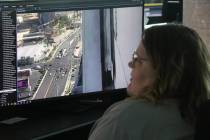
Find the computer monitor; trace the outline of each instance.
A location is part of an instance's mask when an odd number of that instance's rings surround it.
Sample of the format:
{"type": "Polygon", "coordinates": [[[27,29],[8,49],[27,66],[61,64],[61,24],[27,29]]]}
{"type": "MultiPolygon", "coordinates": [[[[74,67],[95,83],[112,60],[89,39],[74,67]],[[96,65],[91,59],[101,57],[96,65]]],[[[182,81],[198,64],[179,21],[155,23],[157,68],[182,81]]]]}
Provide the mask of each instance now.
{"type": "Polygon", "coordinates": [[[58,0],[50,1],[33,0],[29,1],[18,0],[6,0],[0,2],[0,57],[0,107],[18,105],[32,102],[38,100],[44,101],[50,98],[63,98],[71,96],[92,93],[108,90],[110,91],[119,89],[126,88],[130,78],[130,70],[127,63],[131,60],[132,53],[137,47],[141,38],[143,23],[143,5],[141,1],[120,0],[116,1],[104,1],[96,0],[84,2],[76,1],[62,1],[58,0]]]}

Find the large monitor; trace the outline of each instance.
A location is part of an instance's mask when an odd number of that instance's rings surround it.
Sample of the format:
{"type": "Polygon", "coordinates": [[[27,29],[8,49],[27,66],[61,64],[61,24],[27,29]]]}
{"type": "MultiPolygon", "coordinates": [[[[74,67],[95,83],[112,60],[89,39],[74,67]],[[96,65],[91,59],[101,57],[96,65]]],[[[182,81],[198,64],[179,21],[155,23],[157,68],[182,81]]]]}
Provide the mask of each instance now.
{"type": "Polygon", "coordinates": [[[28,103],[38,100],[44,101],[50,98],[57,98],[92,93],[108,90],[110,91],[119,89],[126,88],[130,78],[130,70],[127,65],[131,58],[133,52],[137,47],[140,40],[143,26],[143,5],[141,0],[120,0],[116,1],[106,0],[90,0],[85,2],[81,1],[59,0],[5,0],[0,2],[0,95],[0,106],[10,106],[28,103]]]}

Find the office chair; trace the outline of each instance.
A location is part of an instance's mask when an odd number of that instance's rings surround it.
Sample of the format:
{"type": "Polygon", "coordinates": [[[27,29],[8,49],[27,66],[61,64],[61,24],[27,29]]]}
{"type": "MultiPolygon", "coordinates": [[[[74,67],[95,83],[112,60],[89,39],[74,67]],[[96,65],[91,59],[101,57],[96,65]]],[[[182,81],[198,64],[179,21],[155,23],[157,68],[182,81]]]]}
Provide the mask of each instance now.
{"type": "Polygon", "coordinates": [[[210,100],[208,100],[208,101],[201,105],[199,109],[198,110],[197,115],[197,119],[195,131],[195,135],[194,139],[197,140],[210,140],[210,100]]]}

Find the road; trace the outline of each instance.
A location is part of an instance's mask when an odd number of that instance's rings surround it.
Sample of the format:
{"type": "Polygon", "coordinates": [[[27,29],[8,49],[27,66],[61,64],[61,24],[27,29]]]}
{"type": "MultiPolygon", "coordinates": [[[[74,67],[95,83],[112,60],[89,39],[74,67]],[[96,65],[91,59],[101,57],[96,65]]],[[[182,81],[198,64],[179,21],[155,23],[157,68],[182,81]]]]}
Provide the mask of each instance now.
{"type": "MultiPolygon", "coordinates": [[[[55,54],[51,60],[47,65],[45,63],[45,66],[46,72],[39,87],[37,91],[34,95],[32,99],[39,99],[53,97],[60,96],[63,94],[64,90],[67,80],[69,72],[70,72],[72,63],[76,63],[75,62],[73,55],[74,50],[78,42],[78,40],[76,37],[78,36],[79,32],[79,30],[78,30],[70,36],[60,45],[55,54]],[[65,55],[60,58],[57,57],[59,53],[60,50],[65,48],[67,50],[66,55],[65,55]]],[[[79,70],[77,69],[76,69],[77,71],[79,70]]]]}

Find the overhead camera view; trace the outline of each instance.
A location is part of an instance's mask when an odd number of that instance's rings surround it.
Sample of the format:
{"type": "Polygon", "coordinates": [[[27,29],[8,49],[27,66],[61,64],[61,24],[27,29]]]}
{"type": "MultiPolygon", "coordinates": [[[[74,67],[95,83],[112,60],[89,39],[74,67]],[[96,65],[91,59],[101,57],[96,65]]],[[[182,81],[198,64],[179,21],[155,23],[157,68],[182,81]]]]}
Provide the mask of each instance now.
{"type": "Polygon", "coordinates": [[[81,30],[81,26],[82,22],[81,17],[81,11],[69,11],[65,12],[54,12],[32,13],[17,14],[17,54],[18,76],[17,80],[18,92],[18,99],[38,99],[65,95],[69,94],[74,87],[75,83],[79,83],[79,77],[82,76],[80,72],[80,68],[82,53],[81,30]]]}

